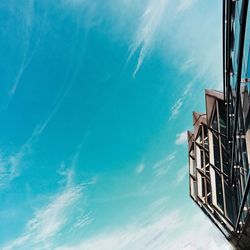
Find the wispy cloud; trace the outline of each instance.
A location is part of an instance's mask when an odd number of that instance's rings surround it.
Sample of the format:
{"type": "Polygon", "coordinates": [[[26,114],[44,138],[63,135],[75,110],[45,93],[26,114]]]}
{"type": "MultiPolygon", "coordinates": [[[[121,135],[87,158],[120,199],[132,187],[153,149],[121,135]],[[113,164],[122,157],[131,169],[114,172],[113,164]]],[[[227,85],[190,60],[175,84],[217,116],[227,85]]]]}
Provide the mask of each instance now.
{"type": "MultiPolygon", "coordinates": [[[[64,177],[61,181],[61,184],[63,184],[69,187],[73,185],[74,185],[75,175],[75,173],[81,152],[83,144],[84,144],[86,137],[84,136],[81,141],[79,145],[77,146],[75,151],[69,162],[62,161],[60,165],[60,167],[58,171],[59,174],[64,177]]],[[[84,182],[82,180],[81,184],[86,186],[87,185],[93,185],[97,183],[98,182],[98,178],[99,177],[95,176],[93,178],[89,180],[84,182]]]]}
{"type": "MultiPolygon", "coordinates": [[[[220,30],[213,27],[220,27],[217,17],[217,13],[210,7],[215,4],[208,4],[209,10],[206,20],[202,20],[200,14],[203,9],[205,4],[201,1],[193,0],[178,0],[174,1],[164,0],[154,1],[156,0],[136,1],[128,0],[110,1],[100,4],[95,1],[77,0],[63,0],[69,6],[75,6],[79,9],[84,9],[86,15],[91,17],[90,23],[100,24],[102,20],[115,20],[110,26],[108,32],[112,32],[112,38],[118,35],[122,42],[128,42],[129,50],[128,61],[132,58],[136,57],[136,65],[133,74],[134,78],[137,75],[146,59],[152,51],[158,50],[163,60],[167,61],[171,60],[175,61],[182,72],[192,67],[192,73],[200,76],[199,82],[209,79],[216,83],[221,70],[215,62],[219,62],[220,58],[219,54],[221,50],[218,45],[220,42],[220,30]],[[192,16],[189,15],[183,19],[183,15],[192,9],[192,16]],[[204,47],[209,48],[209,54],[204,51],[204,47]],[[128,24],[136,29],[128,28],[128,24]],[[103,14],[103,6],[106,12],[103,14]],[[209,42],[213,39],[214,43],[209,42]],[[201,37],[204,38],[201,43],[201,37]],[[92,20],[93,18],[100,21],[92,20]]],[[[90,22],[84,18],[84,24],[90,22]]]]}
{"type": "Polygon", "coordinates": [[[87,212],[86,212],[83,208],[81,213],[77,218],[76,216],[76,220],[72,227],[72,230],[70,230],[71,232],[76,230],[80,230],[84,227],[92,223],[93,219],[91,213],[87,212]]]}
{"type": "Polygon", "coordinates": [[[37,137],[41,135],[46,127],[48,126],[48,124],[53,117],[54,117],[64,100],[69,91],[72,86],[72,82],[71,84],[65,84],[65,85],[62,90],[58,95],[53,106],[53,107],[49,113],[47,118],[41,124],[37,125],[37,126],[33,134],[37,137]]]}
{"type": "Polygon", "coordinates": [[[181,183],[184,179],[187,174],[188,170],[188,166],[186,165],[184,166],[178,170],[177,175],[176,173],[176,178],[175,182],[177,185],[181,183]]]}
{"type": "Polygon", "coordinates": [[[191,69],[195,64],[195,60],[192,54],[189,59],[188,57],[186,60],[187,61],[184,61],[180,67],[180,69],[181,73],[184,73],[191,69]]]}
{"type": "Polygon", "coordinates": [[[142,65],[144,60],[148,53],[155,38],[156,33],[162,22],[168,2],[168,0],[158,0],[160,1],[149,0],[147,5],[142,16],[136,32],[134,40],[131,46],[130,51],[129,59],[134,56],[137,50],[139,50],[139,54],[136,67],[133,73],[133,77],[135,77],[142,65]]]}
{"type": "Polygon", "coordinates": [[[189,9],[195,2],[197,0],[180,0],[177,6],[176,11],[176,15],[182,14],[183,13],[189,9]]]}
{"type": "Polygon", "coordinates": [[[24,158],[32,152],[32,146],[33,136],[31,136],[20,148],[19,150],[12,152],[8,152],[2,149],[0,153],[0,188],[2,188],[6,186],[13,180],[20,175],[22,166],[24,165],[24,158]]]}
{"type": "Polygon", "coordinates": [[[168,155],[164,158],[156,162],[153,166],[154,172],[155,170],[155,175],[159,177],[164,175],[168,172],[172,162],[175,158],[175,153],[175,152],[168,155]]]}
{"type": "Polygon", "coordinates": [[[178,145],[182,145],[187,143],[187,132],[186,130],[176,135],[176,139],[175,144],[178,145]]]}
{"type": "MultiPolygon", "coordinates": [[[[55,239],[57,234],[64,228],[66,224],[70,221],[71,217],[72,210],[77,203],[83,198],[84,184],[72,184],[72,172],[68,170],[66,177],[66,184],[64,189],[53,196],[55,197],[50,197],[51,202],[48,205],[41,208],[36,211],[34,217],[27,222],[24,232],[20,236],[14,240],[6,244],[2,249],[6,250],[17,249],[55,249],[55,239]]],[[[73,229],[77,228],[81,228],[91,222],[90,215],[81,213],[80,216],[78,216],[73,224],[73,229]]]]}
{"type": "Polygon", "coordinates": [[[220,232],[211,223],[203,214],[197,214],[189,219],[189,226],[186,227],[185,230],[179,233],[178,237],[173,240],[168,244],[167,243],[166,249],[179,249],[192,250],[196,249],[203,250],[218,250],[223,249],[227,250],[232,249],[228,242],[224,239],[220,232]]]}
{"type": "Polygon", "coordinates": [[[176,119],[180,112],[180,110],[189,94],[190,94],[191,86],[191,84],[189,84],[186,89],[183,94],[176,102],[171,108],[171,114],[169,120],[170,121],[176,119]]]}
{"type": "Polygon", "coordinates": [[[140,249],[163,249],[168,240],[166,235],[170,234],[178,228],[181,222],[177,212],[173,212],[168,215],[162,216],[160,220],[155,221],[154,223],[150,223],[150,219],[142,218],[145,220],[139,220],[133,224],[126,227],[120,230],[112,232],[107,232],[98,235],[88,240],[83,241],[72,245],[61,246],[56,249],[59,250],[78,250],[83,249],[94,250],[98,249],[99,250],[114,249],[118,250],[133,249],[139,250],[140,249]]]}
{"type": "Polygon", "coordinates": [[[46,207],[39,210],[34,217],[27,223],[25,231],[22,236],[4,246],[3,249],[38,249],[44,246],[51,246],[53,237],[61,230],[67,221],[67,210],[80,198],[81,194],[82,188],[78,186],[72,187],[65,190],[60,194],[55,197],[53,202],[46,207]]]}
{"type": "Polygon", "coordinates": [[[142,163],[138,165],[135,170],[136,171],[136,175],[137,173],[138,175],[142,173],[143,172],[145,168],[145,164],[142,163]]]}
{"type": "Polygon", "coordinates": [[[15,153],[17,154],[7,156],[2,154],[1,153],[0,164],[0,186],[1,188],[5,186],[9,183],[16,177],[20,174],[19,173],[18,166],[20,162],[23,155],[21,154],[23,153],[15,153]]]}
{"type": "MultiPolygon", "coordinates": [[[[9,184],[22,173],[22,169],[26,162],[26,158],[33,153],[33,147],[39,138],[41,134],[46,127],[49,121],[53,116],[59,107],[61,103],[62,99],[60,99],[57,103],[52,112],[48,118],[41,126],[37,125],[31,135],[23,145],[21,145],[19,149],[14,151],[15,152],[10,152],[4,149],[0,150],[0,188],[6,187],[9,184]]],[[[85,141],[88,135],[88,133],[83,136],[83,137],[73,157],[71,164],[71,168],[65,168],[65,176],[70,174],[72,175],[71,179],[73,180],[74,176],[74,168],[78,159],[81,149],[81,148],[85,141]]],[[[84,184],[94,184],[97,182],[97,178],[95,178],[84,184]]],[[[66,94],[68,90],[66,90],[64,94],[66,94]]],[[[64,95],[60,97],[64,99],[64,95]]]]}
{"type": "Polygon", "coordinates": [[[26,11],[21,10],[16,13],[22,17],[20,19],[22,20],[21,24],[22,32],[21,32],[23,36],[18,38],[21,45],[23,45],[23,57],[22,62],[15,77],[14,83],[13,84],[9,93],[10,97],[14,95],[19,84],[23,74],[26,68],[30,62],[33,56],[34,52],[34,50],[30,56],[28,54],[30,46],[30,37],[32,30],[34,11],[34,2],[33,0],[30,0],[26,1],[26,6],[22,9],[26,11]]]}
{"type": "Polygon", "coordinates": [[[32,149],[34,144],[38,139],[41,133],[37,131],[38,125],[34,130],[31,135],[23,145],[21,145],[19,149],[11,151],[12,150],[1,149],[0,152],[0,188],[7,186],[10,183],[17,177],[21,175],[22,170],[23,165],[24,167],[26,157],[30,155],[32,153],[32,149]]]}
{"type": "Polygon", "coordinates": [[[113,231],[106,231],[91,238],[70,244],[58,246],[57,250],[79,250],[83,249],[94,250],[98,249],[99,250],[113,249],[120,250],[149,250],[184,249],[217,250],[228,249],[228,245],[224,239],[220,235],[211,225],[209,221],[204,216],[196,215],[190,217],[185,211],[178,210],[166,213],[166,210],[159,211],[158,209],[168,201],[165,199],[154,202],[146,212],[141,214],[133,223],[113,231]],[[183,220],[183,216],[189,216],[189,219],[187,225],[183,220]]]}
{"type": "MultiPolygon", "coordinates": [[[[129,59],[134,56],[138,51],[138,56],[137,63],[135,69],[133,73],[134,78],[142,66],[145,59],[154,46],[154,42],[158,39],[162,40],[163,39],[170,44],[173,42],[168,36],[167,29],[162,29],[162,27],[166,26],[173,28],[171,23],[174,18],[179,16],[184,13],[193,6],[196,0],[181,0],[178,2],[172,2],[168,0],[161,0],[159,1],[149,0],[143,13],[134,37],[132,45],[130,46],[130,50],[129,59]],[[167,9],[171,9],[171,11],[167,11],[167,9]],[[162,35],[162,30],[164,35],[162,35]]],[[[182,67],[189,67],[193,61],[187,61],[187,64],[182,67]]]]}

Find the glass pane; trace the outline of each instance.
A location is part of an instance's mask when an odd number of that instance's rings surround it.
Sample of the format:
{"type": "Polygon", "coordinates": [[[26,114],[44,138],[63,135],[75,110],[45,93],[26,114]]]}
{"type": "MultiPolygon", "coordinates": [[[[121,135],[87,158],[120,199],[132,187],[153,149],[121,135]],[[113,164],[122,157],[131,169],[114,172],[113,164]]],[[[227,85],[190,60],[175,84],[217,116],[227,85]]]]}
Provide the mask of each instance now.
{"type": "Polygon", "coordinates": [[[203,156],[204,152],[203,154],[204,150],[200,150],[201,158],[200,156],[201,163],[201,167],[203,170],[204,166],[204,157],[203,156]]]}
{"type": "Polygon", "coordinates": [[[195,183],[193,179],[191,177],[190,179],[190,193],[193,198],[195,198],[195,194],[196,196],[195,191],[195,183]]]}
{"type": "Polygon", "coordinates": [[[216,171],[215,173],[216,188],[217,204],[224,212],[223,192],[222,189],[222,182],[221,177],[216,171]]]}
{"type": "Polygon", "coordinates": [[[205,191],[206,187],[205,183],[205,179],[206,178],[202,177],[202,197],[205,197],[205,191]]]}
{"type": "Polygon", "coordinates": [[[244,53],[247,63],[247,70],[246,75],[249,80],[250,76],[250,4],[248,4],[248,12],[246,26],[245,40],[244,53]]]}
{"type": "Polygon", "coordinates": [[[249,44],[248,54],[246,58],[248,59],[247,62],[247,70],[246,75],[247,73],[247,78],[250,79],[250,46],[249,44]]]}
{"type": "Polygon", "coordinates": [[[212,125],[212,128],[216,130],[217,132],[218,130],[218,124],[217,113],[217,109],[215,109],[214,114],[212,125]]]}
{"type": "Polygon", "coordinates": [[[205,153],[205,164],[206,166],[209,162],[209,155],[206,151],[205,153]]]}
{"type": "Polygon", "coordinates": [[[211,186],[210,182],[207,182],[207,202],[208,204],[212,204],[212,199],[211,190],[211,186]]]}
{"type": "Polygon", "coordinates": [[[209,150],[208,139],[208,131],[207,127],[204,127],[204,148],[208,150],[209,150]]]}
{"type": "Polygon", "coordinates": [[[222,136],[221,137],[221,141],[222,149],[221,147],[222,156],[222,160],[223,172],[229,176],[230,174],[230,168],[229,164],[228,157],[226,150],[227,144],[228,143],[226,138],[222,136]]]}
{"type": "Polygon", "coordinates": [[[202,176],[197,172],[197,183],[198,191],[198,195],[202,200],[202,198],[204,195],[203,194],[204,192],[202,180],[202,176]]]}
{"type": "Polygon", "coordinates": [[[218,138],[214,133],[213,136],[213,147],[214,151],[213,149],[214,155],[214,164],[217,168],[221,169],[220,160],[220,155],[219,142],[218,138]]]}
{"type": "Polygon", "coordinates": [[[196,175],[195,162],[193,159],[194,158],[189,157],[189,162],[190,170],[190,174],[194,176],[196,175]]]}
{"type": "Polygon", "coordinates": [[[201,151],[199,147],[197,145],[196,148],[196,154],[197,168],[201,169],[202,165],[201,164],[201,151]]]}
{"type": "Polygon", "coordinates": [[[226,208],[227,211],[226,212],[227,215],[230,220],[234,223],[235,218],[234,217],[233,208],[232,199],[232,195],[228,186],[226,185],[224,185],[225,191],[226,208]]]}
{"type": "Polygon", "coordinates": [[[226,110],[224,104],[224,102],[223,101],[219,101],[219,113],[220,129],[220,133],[224,134],[225,135],[227,134],[226,121],[226,110]]]}

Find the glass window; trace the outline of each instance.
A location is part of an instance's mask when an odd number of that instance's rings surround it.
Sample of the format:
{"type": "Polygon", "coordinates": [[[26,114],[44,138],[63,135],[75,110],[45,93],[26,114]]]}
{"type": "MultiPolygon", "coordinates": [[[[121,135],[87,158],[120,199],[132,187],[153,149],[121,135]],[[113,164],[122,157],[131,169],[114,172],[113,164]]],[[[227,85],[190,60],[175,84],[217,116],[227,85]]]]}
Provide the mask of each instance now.
{"type": "Polygon", "coordinates": [[[206,191],[206,182],[205,184],[206,181],[204,177],[202,177],[202,197],[205,197],[206,193],[205,195],[206,191]]]}
{"type": "Polygon", "coordinates": [[[225,190],[225,194],[226,208],[226,213],[228,218],[234,223],[235,218],[234,217],[233,208],[232,199],[232,195],[229,187],[227,186],[229,185],[224,185],[225,190]]]}
{"type": "Polygon", "coordinates": [[[228,141],[227,140],[225,137],[221,136],[221,143],[222,147],[221,148],[222,160],[223,172],[229,176],[230,174],[230,168],[229,164],[227,151],[226,150],[228,149],[226,149],[228,141]]]}
{"type": "Polygon", "coordinates": [[[247,65],[246,68],[246,78],[250,79],[250,4],[248,4],[248,12],[246,25],[245,36],[244,54],[245,60],[247,65]]]}
{"type": "Polygon", "coordinates": [[[250,54],[249,56],[250,50],[250,4],[248,4],[248,12],[246,26],[245,33],[244,50],[244,65],[242,71],[242,78],[246,78],[249,79],[250,77],[250,54]]]}
{"type": "Polygon", "coordinates": [[[234,43],[235,39],[234,34],[234,30],[232,27],[231,33],[231,37],[230,41],[231,47],[231,51],[235,50],[234,49],[234,43]]]}
{"type": "Polygon", "coordinates": [[[224,206],[223,195],[222,180],[220,174],[218,174],[215,170],[215,177],[216,189],[217,205],[217,206],[221,208],[222,211],[224,211],[224,206]]]}
{"type": "Polygon", "coordinates": [[[196,146],[196,154],[197,168],[201,169],[202,168],[201,161],[201,151],[199,147],[200,146],[196,146]]]}
{"type": "Polygon", "coordinates": [[[205,163],[206,167],[209,162],[209,156],[208,152],[205,151],[205,163]]]}
{"type": "Polygon", "coordinates": [[[207,202],[210,206],[212,203],[212,199],[211,190],[211,186],[210,182],[207,182],[207,202]]]}
{"type": "Polygon", "coordinates": [[[211,185],[212,197],[212,202],[215,206],[219,207],[224,213],[224,208],[223,193],[223,189],[222,185],[223,185],[221,177],[219,173],[211,167],[210,168],[211,185]]]}
{"type": "Polygon", "coordinates": [[[204,159],[203,154],[204,156],[204,150],[201,149],[200,152],[201,158],[200,156],[201,163],[201,167],[203,170],[204,166],[204,159]]]}
{"type": "Polygon", "coordinates": [[[249,80],[250,76],[250,44],[249,47],[248,51],[247,64],[247,77],[249,80]]]}
{"type": "Polygon", "coordinates": [[[223,101],[220,101],[218,102],[219,106],[219,115],[220,129],[220,133],[221,133],[225,135],[227,134],[226,121],[226,112],[225,108],[224,103],[223,101]]]}
{"type": "Polygon", "coordinates": [[[235,16],[235,1],[232,1],[231,4],[231,11],[232,15],[231,13],[231,19],[234,20],[235,16]]]}
{"type": "Polygon", "coordinates": [[[204,195],[203,194],[204,192],[202,180],[202,175],[201,177],[200,173],[197,172],[197,184],[198,192],[198,196],[202,199],[204,195]]]}
{"type": "Polygon", "coordinates": [[[215,108],[213,120],[212,124],[212,128],[217,131],[218,131],[218,124],[217,113],[217,109],[215,108]]]}
{"type": "Polygon", "coordinates": [[[214,160],[214,164],[217,168],[221,169],[220,158],[220,152],[219,141],[217,135],[216,136],[214,132],[213,134],[213,148],[214,160]]]}
{"type": "Polygon", "coordinates": [[[208,150],[208,130],[206,126],[204,126],[204,148],[208,150]]]}
{"type": "Polygon", "coordinates": [[[239,158],[240,164],[243,168],[242,170],[244,174],[245,178],[246,179],[247,179],[248,167],[249,166],[248,163],[247,151],[245,138],[240,138],[242,139],[239,139],[240,146],[240,150],[238,151],[239,153],[239,158]]]}
{"type": "Polygon", "coordinates": [[[211,186],[212,196],[212,200],[213,204],[215,204],[216,206],[217,202],[216,195],[216,191],[215,176],[215,171],[211,166],[210,168],[210,174],[211,186]]]}
{"type": "Polygon", "coordinates": [[[195,162],[193,158],[191,157],[189,157],[189,162],[190,170],[190,174],[194,176],[196,175],[195,166],[195,162]]]}
{"type": "Polygon", "coordinates": [[[190,176],[190,194],[194,199],[196,195],[196,183],[190,176]]]}

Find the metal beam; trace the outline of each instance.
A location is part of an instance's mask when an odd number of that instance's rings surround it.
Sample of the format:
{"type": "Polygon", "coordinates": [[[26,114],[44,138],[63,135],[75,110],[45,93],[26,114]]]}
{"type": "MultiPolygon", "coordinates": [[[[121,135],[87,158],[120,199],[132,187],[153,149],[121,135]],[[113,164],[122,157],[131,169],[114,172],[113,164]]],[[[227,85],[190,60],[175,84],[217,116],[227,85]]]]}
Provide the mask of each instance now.
{"type": "Polygon", "coordinates": [[[245,34],[246,24],[248,5],[248,0],[242,0],[240,22],[239,44],[238,53],[237,72],[236,83],[236,96],[234,114],[233,135],[233,141],[232,148],[231,153],[232,151],[231,171],[231,180],[233,184],[234,182],[234,168],[235,152],[236,138],[238,122],[239,107],[240,95],[241,75],[242,71],[242,67],[243,55],[244,48],[245,34]]]}

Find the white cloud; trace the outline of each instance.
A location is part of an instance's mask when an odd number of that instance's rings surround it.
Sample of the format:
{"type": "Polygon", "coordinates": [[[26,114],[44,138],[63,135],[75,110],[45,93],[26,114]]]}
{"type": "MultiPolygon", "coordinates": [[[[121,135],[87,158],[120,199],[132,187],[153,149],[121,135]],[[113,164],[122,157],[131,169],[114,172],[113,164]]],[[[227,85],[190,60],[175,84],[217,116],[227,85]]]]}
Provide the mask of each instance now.
{"type": "Polygon", "coordinates": [[[211,223],[208,218],[207,218],[202,214],[198,214],[193,217],[189,219],[189,226],[185,228],[185,230],[181,233],[180,233],[178,237],[168,244],[166,249],[179,249],[192,250],[196,249],[203,250],[227,250],[231,249],[230,244],[226,241],[217,228],[213,225],[211,223]]]}
{"type": "Polygon", "coordinates": [[[183,63],[180,67],[180,72],[183,73],[187,72],[189,70],[194,66],[195,60],[192,54],[189,59],[188,57],[187,60],[183,62],[183,63]]]}
{"type": "Polygon", "coordinates": [[[4,152],[3,149],[0,153],[0,186],[1,188],[6,186],[14,179],[20,175],[21,171],[21,167],[22,167],[24,163],[24,159],[27,155],[31,153],[31,145],[32,137],[28,139],[26,143],[22,145],[18,151],[9,153],[10,152],[4,152]]]}
{"type": "Polygon", "coordinates": [[[25,70],[33,58],[34,50],[29,57],[28,53],[29,55],[30,43],[30,37],[32,29],[33,24],[34,8],[34,2],[33,0],[29,0],[25,2],[25,7],[16,12],[18,16],[17,18],[21,20],[19,24],[20,26],[22,36],[18,37],[19,43],[21,47],[23,52],[22,61],[14,80],[13,84],[10,91],[9,92],[10,98],[14,95],[19,84],[23,74],[25,70]]]}
{"type": "Polygon", "coordinates": [[[171,211],[168,210],[168,203],[172,201],[165,197],[155,201],[145,210],[140,215],[136,215],[133,223],[118,227],[114,230],[105,230],[89,238],[74,240],[74,236],[75,232],[80,230],[91,222],[91,217],[82,207],[82,212],[79,216],[75,218],[75,222],[71,226],[69,219],[72,209],[77,206],[77,202],[82,199],[83,193],[83,189],[82,185],[74,185],[70,187],[66,185],[65,189],[57,194],[48,205],[38,210],[33,218],[27,223],[25,231],[21,236],[2,247],[3,250],[20,249],[31,249],[38,250],[45,249],[68,250],[80,250],[85,249],[92,250],[107,250],[111,249],[122,250],[150,250],[183,249],[216,250],[229,249],[227,244],[218,231],[211,226],[209,220],[199,214],[195,214],[194,216],[190,216],[190,212],[184,209],[183,211],[179,210],[171,211]],[[73,229],[66,232],[72,240],[70,242],[60,243],[56,241],[56,236],[61,234],[59,233],[67,227],[73,229]],[[188,220],[183,219],[188,217],[188,220]]]}
{"type": "Polygon", "coordinates": [[[187,11],[192,7],[192,18],[190,14],[185,16],[177,15],[179,19],[175,20],[178,25],[175,30],[175,35],[169,45],[170,49],[175,53],[183,55],[178,62],[180,66],[181,72],[186,68],[192,71],[188,73],[194,76],[193,82],[198,82],[205,86],[215,87],[221,80],[222,65],[221,33],[220,29],[221,25],[221,5],[219,5],[219,1],[210,2],[209,4],[201,1],[191,0],[179,0],[176,10],[180,15],[187,11]],[[204,20],[204,8],[206,8],[206,20],[204,20]],[[209,50],[204,50],[205,46],[209,50]],[[178,52],[175,48],[178,48],[178,52]]]}
{"type": "Polygon", "coordinates": [[[137,166],[135,172],[136,170],[136,174],[138,174],[138,175],[142,173],[143,172],[145,168],[145,164],[142,163],[137,166]]]}
{"type": "Polygon", "coordinates": [[[130,58],[135,55],[136,51],[139,50],[139,56],[138,58],[136,67],[133,74],[134,78],[142,66],[144,60],[148,53],[151,47],[153,40],[155,39],[156,33],[162,22],[166,9],[168,2],[168,0],[158,0],[160,1],[149,0],[147,5],[141,18],[141,20],[138,26],[133,43],[132,42],[129,58],[130,58]]]}
{"type": "Polygon", "coordinates": [[[27,223],[25,231],[22,235],[2,248],[6,250],[13,249],[39,249],[39,247],[51,245],[52,243],[51,241],[56,234],[60,231],[67,222],[67,210],[80,198],[82,190],[82,186],[77,186],[66,189],[55,197],[52,202],[45,207],[37,211],[34,217],[27,223]]]}
{"type": "Polygon", "coordinates": [[[184,166],[178,170],[177,175],[176,173],[176,177],[175,184],[179,185],[177,184],[179,184],[183,181],[188,172],[188,166],[186,165],[184,166]]]}
{"type": "Polygon", "coordinates": [[[180,111],[181,106],[182,107],[184,100],[182,97],[178,99],[176,103],[172,106],[171,111],[171,115],[169,120],[171,120],[175,118],[176,118],[180,111]]]}
{"type": "Polygon", "coordinates": [[[75,222],[72,227],[72,230],[70,231],[76,230],[80,230],[87,225],[91,224],[93,220],[91,214],[86,212],[85,210],[82,210],[82,213],[77,217],[75,222]]]}
{"type": "MultiPolygon", "coordinates": [[[[175,32],[179,29],[176,25],[175,17],[179,17],[193,6],[196,0],[181,0],[173,2],[166,0],[155,1],[153,0],[148,0],[146,7],[142,15],[135,34],[132,45],[130,47],[130,52],[129,59],[134,56],[137,52],[139,53],[136,67],[133,73],[133,77],[135,77],[142,65],[149,52],[153,49],[155,45],[155,41],[165,41],[164,44],[172,45],[167,47],[171,50],[171,46],[176,46],[175,45],[175,42],[170,31],[175,32]]],[[[183,70],[194,65],[194,60],[191,58],[192,54],[190,54],[190,47],[188,53],[189,60],[186,61],[187,65],[183,65],[183,70]]],[[[169,58],[171,53],[168,50],[166,54],[169,58]]],[[[184,39],[179,39],[182,41],[184,39]]],[[[163,55],[166,53],[162,53],[163,55]]]]}
{"type": "Polygon", "coordinates": [[[197,0],[180,0],[177,6],[176,11],[176,15],[182,14],[183,13],[189,9],[195,2],[197,0]]]}
{"type": "Polygon", "coordinates": [[[37,128],[35,128],[35,129],[31,135],[23,145],[21,145],[19,149],[12,152],[8,152],[11,150],[1,150],[0,153],[0,187],[5,187],[17,177],[21,175],[23,165],[25,164],[25,158],[32,153],[32,147],[35,142],[39,137],[40,133],[37,132],[37,128]]]}
{"type": "Polygon", "coordinates": [[[163,250],[188,249],[192,250],[196,249],[203,250],[224,250],[229,249],[228,243],[223,238],[217,230],[212,226],[207,218],[198,214],[190,216],[187,212],[178,210],[167,213],[165,209],[159,212],[159,208],[168,200],[160,198],[159,202],[154,202],[150,208],[146,212],[141,214],[133,223],[113,231],[108,230],[92,237],[72,244],[58,246],[57,250],[80,250],[84,249],[93,250],[107,250],[111,249],[122,250],[163,250]],[[184,221],[183,218],[188,217],[188,220],[184,221]]]}
{"type": "Polygon", "coordinates": [[[171,108],[171,114],[169,120],[169,121],[172,120],[176,119],[179,114],[180,110],[189,94],[190,94],[191,88],[191,84],[190,84],[188,85],[187,85],[186,89],[183,94],[176,102],[171,108]]]}
{"type": "MultiPolygon", "coordinates": [[[[54,105],[45,121],[40,124],[36,126],[31,135],[26,142],[22,145],[18,151],[9,153],[2,151],[4,150],[0,151],[0,187],[6,186],[8,184],[13,180],[21,174],[21,168],[24,163],[24,158],[31,153],[33,144],[38,140],[40,136],[46,128],[51,119],[52,119],[60,107],[64,99],[72,86],[72,82],[71,84],[65,83],[62,89],[58,95],[55,101],[54,105]]],[[[88,134],[83,136],[81,143],[80,148],[86,139],[88,134]]],[[[75,158],[77,159],[80,152],[79,149],[75,158]]]]}
{"type": "Polygon", "coordinates": [[[5,187],[17,177],[21,175],[23,164],[24,166],[26,157],[32,153],[32,147],[35,141],[38,139],[39,133],[37,133],[37,129],[36,128],[32,134],[22,146],[20,146],[19,150],[15,150],[14,152],[8,152],[11,150],[1,150],[0,153],[0,187],[5,187]]]}
{"type": "Polygon", "coordinates": [[[0,162],[0,187],[6,186],[8,183],[12,181],[15,177],[19,175],[18,172],[17,166],[19,165],[20,160],[20,156],[18,155],[5,156],[1,155],[0,162]]]}
{"type": "Polygon", "coordinates": [[[187,132],[186,130],[184,131],[183,132],[176,135],[176,139],[175,144],[178,145],[182,145],[187,143],[187,132]]]}
{"type": "Polygon", "coordinates": [[[168,171],[171,166],[172,161],[175,159],[175,153],[176,152],[172,153],[166,156],[165,158],[158,161],[153,165],[153,169],[155,170],[155,175],[159,177],[165,175],[168,171]]]}
{"type": "Polygon", "coordinates": [[[65,98],[71,88],[73,83],[72,82],[70,83],[65,83],[62,89],[59,93],[52,108],[49,113],[47,118],[39,125],[38,124],[33,133],[34,138],[35,137],[38,137],[42,134],[44,130],[48,125],[48,124],[50,121],[55,115],[59,109],[65,98]]]}
{"type": "Polygon", "coordinates": [[[55,249],[57,236],[62,230],[66,230],[69,233],[74,233],[92,222],[92,217],[90,213],[86,211],[85,207],[82,206],[85,205],[83,193],[84,189],[87,185],[92,185],[96,183],[98,179],[94,178],[87,182],[82,182],[78,184],[75,184],[75,174],[74,170],[80,154],[82,143],[77,148],[75,153],[71,159],[68,168],[64,162],[61,165],[58,172],[61,175],[62,179],[59,183],[63,188],[54,195],[47,197],[49,202],[44,206],[35,211],[33,218],[28,221],[22,234],[15,239],[9,242],[1,249],[5,250],[20,249],[32,249],[36,250],[45,249],[55,249]]]}
{"type": "Polygon", "coordinates": [[[59,250],[80,250],[85,249],[92,250],[106,250],[110,249],[123,250],[127,249],[134,250],[138,250],[155,249],[159,250],[164,249],[168,241],[167,235],[171,234],[179,227],[181,223],[180,218],[178,212],[173,212],[168,215],[163,216],[158,220],[152,223],[151,223],[149,219],[139,220],[135,223],[119,230],[111,232],[107,232],[98,235],[94,237],[72,245],[61,246],[56,249],[59,250]]]}
{"type": "MultiPolygon", "coordinates": [[[[190,0],[175,0],[177,1],[161,0],[157,1],[153,0],[141,1],[143,0],[121,0],[117,1],[113,0],[106,1],[100,4],[95,1],[81,0],[63,0],[62,2],[67,6],[76,6],[75,10],[83,10],[85,14],[83,20],[82,25],[86,26],[87,23],[98,25],[104,20],[112,21],[108,31],[111,33],[111,38],[115,37],[129,44],[129,59],[138,55],[136,66],[133,73],[133,77],[138,73],[146,58],[153,49],[158,51],[157,55],[162,55],[162,59],[169,63],[169,59],[174,64],[178,66],[182,72],[188,69],[192,68],[192,74],[197,76],[197,80],[205,85],[208,81],[216,86],[218,81],[221,81],[221,72],[220,63],[214,63],[221,61],[221,43],[220,20],[221,8],[213,9],[218,5],[218,1],[206,3],[202,1],[190,0]],[[207,10],[207,17],[205,20],[201,14],[205,7],[207,10]],[[187,12],[192,8],[192,15],[182,16],[187,12]],[[204,47],[209,48],[204,51],[204,47]]],[[[181,101],[179,101],[177,107],[182,106],[181,101]]]]}
{"type": "MultiPolygon", "coordinates": [[[[36,211],[34,217],[27,222],[24,232],[17,238],[6,244],[2,249],[6,250],[17,249],[54,249],[55,242],[55,238],[60,231],[64,228],[71,218],[70,217],[73,209],[76,204],[83,196],[83,184],[73,185],[72,180],[71,171],[68,171],[66,178],[66,187],[60,192],[53,197],[50,197],[51,202],[48,205],[41,208],[36,211]]],[[[76,217],[76,220],[73,224],[73,229],[77,228],[81,228],[91,222],[91,219],[89,215],[83,212],[80,216],[76,217]]]]}

